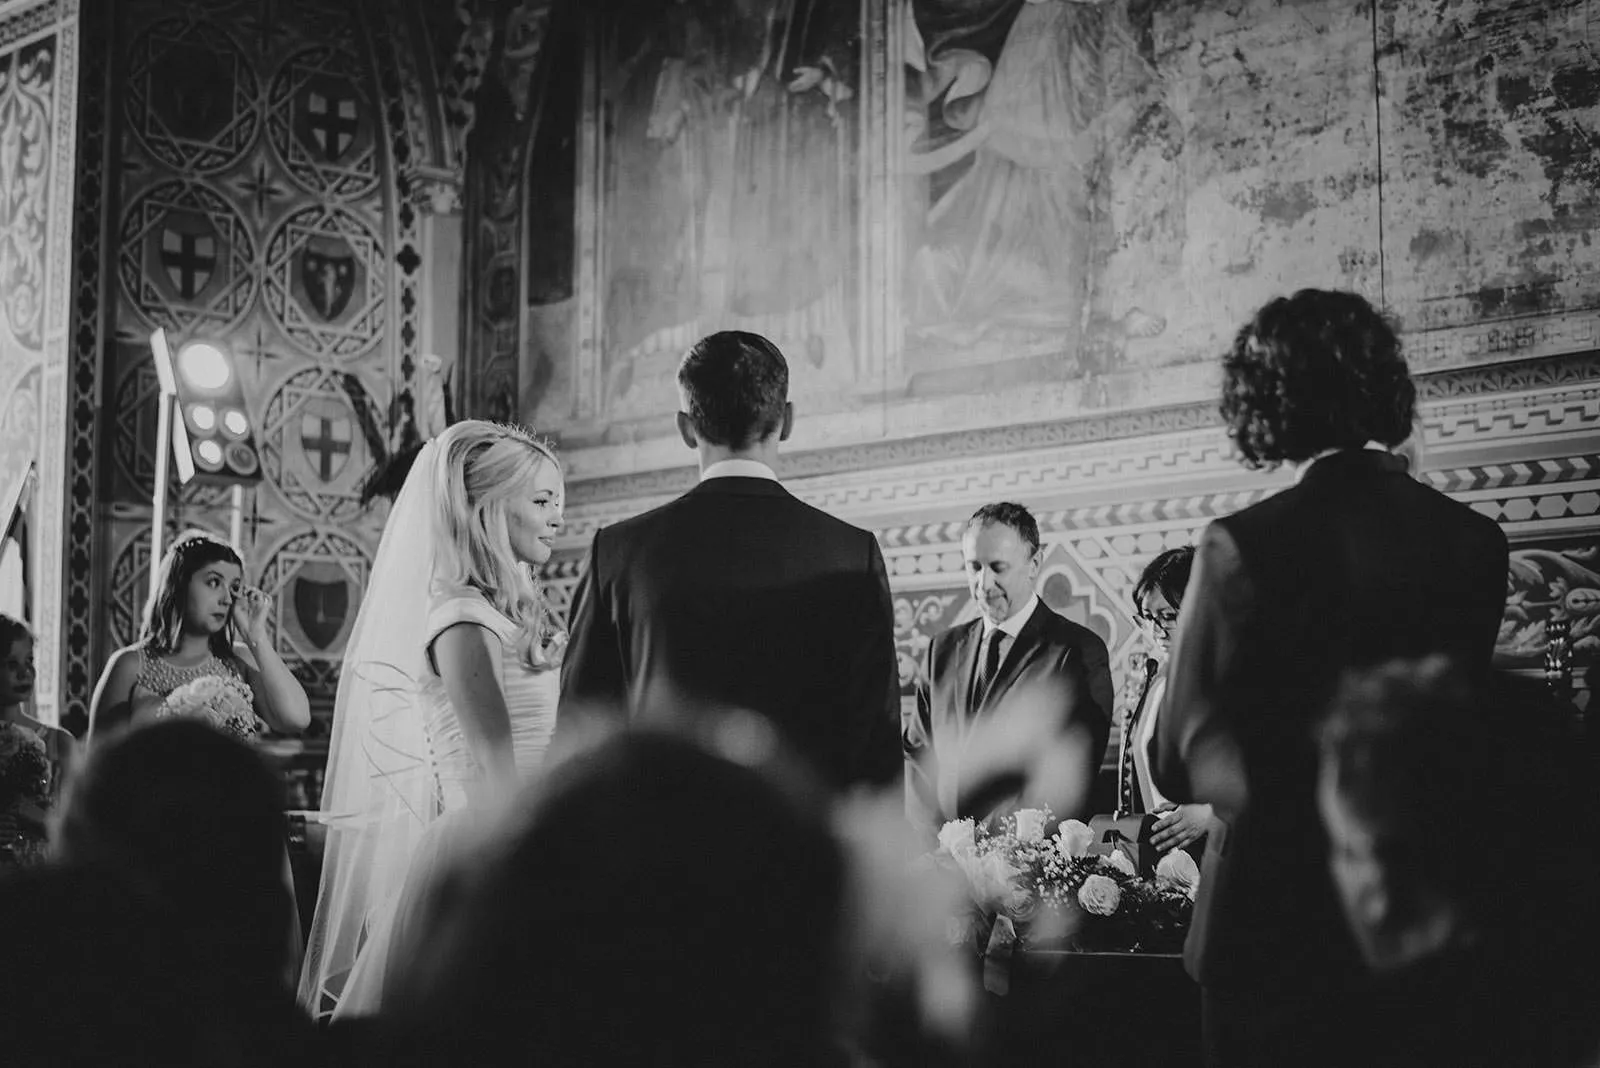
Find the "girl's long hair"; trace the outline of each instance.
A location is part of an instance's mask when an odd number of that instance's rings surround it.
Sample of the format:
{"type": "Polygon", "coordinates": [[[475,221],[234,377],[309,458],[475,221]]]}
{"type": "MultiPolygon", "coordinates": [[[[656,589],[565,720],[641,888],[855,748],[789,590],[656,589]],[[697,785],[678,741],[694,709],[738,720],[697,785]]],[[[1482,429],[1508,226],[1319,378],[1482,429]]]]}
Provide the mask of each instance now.
{"type": "MultiPolygon", "coordinates": [[[[242,559],[231,546],[205,531],[189,530],[179,535],[161,559],[154,596],[147,605],[140,635],[140,643],[147,655],[158,657],[171,655],[177,651],[182,638],[188,587],[194,575],[204,566],[218,562],[232,563],[243,571],[242,559]]],[[[232,657],[235,637],[231,613],[223,628],[209,636],[208,643],[211,653],[224,661],[232,657]]]]}
{"type": "Polygon", "coordinates": [[[511,546],[506,513],[507,502],[531,495],[534,476],[547,463],[561,470],[553,450],[521,427],[471,420],[449,443],[446,464],[448,475],[436,519],[441,556],[439,576],[444,585],[475,588],[498,610],[521,628],[518,650],[525,664],[535,671],[549,670],[558,665],[561,633],[531,567],[517,560],[511,546]]]}

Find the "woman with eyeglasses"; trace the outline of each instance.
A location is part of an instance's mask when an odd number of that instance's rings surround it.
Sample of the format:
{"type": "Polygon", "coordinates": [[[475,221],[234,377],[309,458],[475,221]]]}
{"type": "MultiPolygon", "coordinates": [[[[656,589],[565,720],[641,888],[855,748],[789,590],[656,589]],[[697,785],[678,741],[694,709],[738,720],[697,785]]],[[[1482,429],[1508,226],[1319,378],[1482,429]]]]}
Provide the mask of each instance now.
{"type": "Polygon", "coordinates": [[[1119,792],[1129,800],[1132,810],[1159,814],[1152,830],[1151,843],[1163,853],[1179,848],[1194,849],[1203,839],[1213,811],[1209,804],[1175,804],[1165,798],[1155,786],[1151,774],[1149,752],[1166,685],[1166,667],[1179,613],[1195,554],[1194,548],[1187,546],[1162,552],[1147,565],[1134,588],[1135,619],[1147,637],[1150,653],[1146,668],[1146,681],[1139,699],[1126,713],[1122,733],[1124,752],[1119,758],[1119,792]]]}

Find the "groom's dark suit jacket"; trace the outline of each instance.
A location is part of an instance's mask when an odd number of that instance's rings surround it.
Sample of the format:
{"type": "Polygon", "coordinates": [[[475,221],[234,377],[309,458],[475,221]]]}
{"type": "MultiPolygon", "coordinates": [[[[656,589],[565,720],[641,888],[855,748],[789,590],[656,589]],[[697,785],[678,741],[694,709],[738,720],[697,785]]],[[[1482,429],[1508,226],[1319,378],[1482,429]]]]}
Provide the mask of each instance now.
{"type": "Polygon", "coordinates": [[[795,498],[777,482],[749,476],[708,479],[671,503],[597,531],[570,609],[558,723],[587,715],[699,715],[706,710],[750,710],[767,716],[790,746],[832,785],[892,782],[900,772],[898,672],[893,637],[893,611],[885,566],[875,537],[795,498]]]}
{"type": "Polygon", "coordinates": [[[1373,450],[1349,450],[1314,461],[1299,483],[1208,527],[1201,540],[1179,620],[1167,691],[1152,746],[1156,785],[1171,800],[1212,802],[1215,808],[1185,960],[1198,980],[1224,988],[1308,990],[1308,982],[1357,980],[1358,952],[1346,929],[1328,869],[1328,844],[1314,799],[1318,770],[1314,730],[1345,669],[1399,658],[1448,653],[1470,669],[1488,670],[1503,610],[1508,560],[1507,539],[1494,521],[1412,479],[1396,457],[1373,450]]]}
{"type": "MultiPolygon", "coordinates": [[[[904,725],[902,744],[907,762],[909,818],[923,831],[936,831],[943,820],[985,816],[1014,798],[1004,783],[978,782],[963,764],[965,746],[978,726],[994,720],[1013,696],[1032,695],[1048,702],[1057,734],[1080,734],[1084,798],[1106,752],[1113,696],[1106,645],[1095,633],[1061,616],[1041,601],[1009,646],[990,686],[974,696],[975,669],[984,634],[981,618],[957,625],[935,636],[929,646],[914,715],[904,725]]],[[[1055,812],[1061,818],[1087,816],[1084,812],[1055,812]]]]}

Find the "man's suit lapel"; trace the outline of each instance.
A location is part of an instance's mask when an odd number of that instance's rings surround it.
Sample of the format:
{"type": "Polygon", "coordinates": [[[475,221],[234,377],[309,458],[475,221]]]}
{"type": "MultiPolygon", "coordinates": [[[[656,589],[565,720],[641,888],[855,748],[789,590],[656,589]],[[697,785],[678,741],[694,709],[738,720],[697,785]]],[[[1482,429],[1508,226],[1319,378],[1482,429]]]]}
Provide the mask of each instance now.
{"type": "Polygon", "coordinates": [[[982,621],[978,620],[965,625],[957,636],[953,659],[956,671],[954,690],[956,718],[962,725],[961,737],[964,739],[975,718],[973,707],[973,689],[976,672],[976,660],[981,643],[982,621]]]}
{"type": "MultiPolygon", "coordinates": [[[[987,714],[995,703],[1005,695],[1020,676],[1025,667],[1042,651],[1049,610],[1041,601],[1008,647],[1005,656],[986,690],[982,695],[978,715],[987,714]]],[[[974,656],[982,641],[974,642],[974,656]]],[[[977,632],[982,635],[981,622],[977,632]]]]}

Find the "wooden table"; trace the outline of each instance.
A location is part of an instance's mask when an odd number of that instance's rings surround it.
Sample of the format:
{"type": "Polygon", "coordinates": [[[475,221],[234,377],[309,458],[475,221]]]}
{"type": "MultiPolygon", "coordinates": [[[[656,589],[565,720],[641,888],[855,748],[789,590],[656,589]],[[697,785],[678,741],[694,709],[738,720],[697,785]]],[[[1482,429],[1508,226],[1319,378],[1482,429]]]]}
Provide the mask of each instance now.
{"type": "Polygon", "coordinates": [[[974,1068],[1060,1068],[1067,1065],[1082,1068],[1189,1068],[1200,1064],[1200,990],[1183,970],[1181,955],[1033,950],[1012,959],[1009,990],[1004,996],[986,992],[975,1028],[971,1059],[974,1068]]]}

